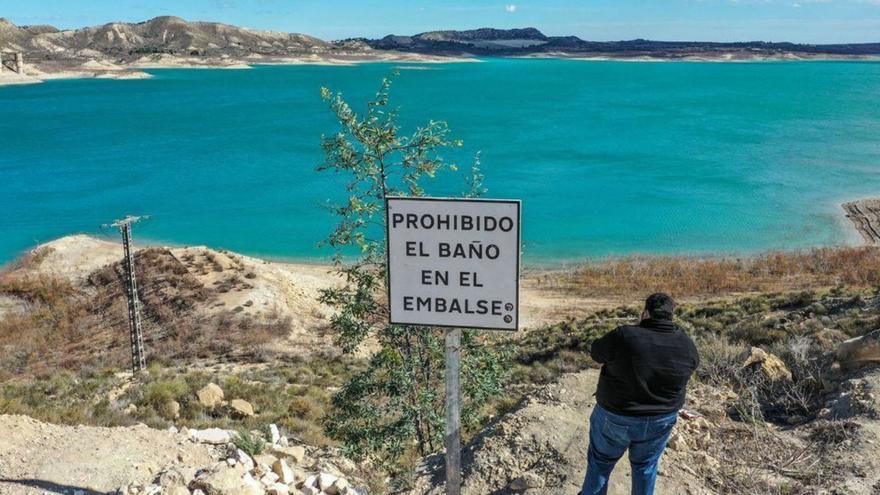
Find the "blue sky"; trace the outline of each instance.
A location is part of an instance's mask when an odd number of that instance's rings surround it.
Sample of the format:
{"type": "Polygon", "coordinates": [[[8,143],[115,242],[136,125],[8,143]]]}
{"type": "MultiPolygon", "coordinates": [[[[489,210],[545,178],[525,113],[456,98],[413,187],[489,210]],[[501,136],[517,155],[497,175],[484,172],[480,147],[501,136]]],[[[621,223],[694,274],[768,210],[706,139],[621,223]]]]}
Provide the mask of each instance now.
{"type": "Polygon", "coordinates": [[[378,37],[387,34],[409,34],[438,29],[465,29],[490,26],[504,28],[533,26],[550,35],[576,35],[589,40],[649,39],[730,41],[753,40],[809,42],[880,42],[880,0],[507,0],[499,2],[482,0],[365,0],[361,1],[329,0],[0,0],[0,14],[19,24],[50,24],[64,28],[101,24],[111,21],[139,21],[161,15],[176,15],[191,20],[219,21],[248,27],[306,33],[330,40],[356,36],[378,37]]]}

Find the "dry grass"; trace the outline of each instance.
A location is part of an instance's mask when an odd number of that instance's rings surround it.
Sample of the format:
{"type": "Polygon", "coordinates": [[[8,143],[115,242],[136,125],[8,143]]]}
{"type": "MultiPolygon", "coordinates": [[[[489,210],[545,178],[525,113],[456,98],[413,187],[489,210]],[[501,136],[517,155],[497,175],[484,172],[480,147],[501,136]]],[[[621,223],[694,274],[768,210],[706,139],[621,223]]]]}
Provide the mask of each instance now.
{"type": "Polygon", "coordinates": [[[553,271],[538,279],[542,287],[566,290],[574,294],[611,296],[639,294],[661,291],[671,293],[678,297],[699,296],[713,296],[728,293],[774,292],[843,285],[862,287],[880,284],[880,250],[870,247],[822,248],[805,251],[767,253],[753,257],[739,258],[714,258],[671,256],[631,257],[584,264],[571,270],[553,271]]]}
{"type": "MultiPolygon", "coordinates": [[[[120,263],[108,266],[90,275],[85,287],[74,287],[68,281],[47,275],[36,275],[27,267],[34,261],[27,256],[0,276],[0,295],[11,296],[24,302],[28,309],[20,314],[12,314],[0,319],[0,367],[6,376],[33,375],[59,369],[77,370],[86,365],[105,367],[126,367],[129,359],[127,308],[123,285],[124,275],[120,263]]],[[[242,359],[261,361],[271,357],[269,350],[271,343],[290,334],[290,319],[271,314],[259,319],[229,310],[204,317],[196,309],[215,300],[218,289],[205,287],[167,249],[152,248],[139,251],[134,258],[138,277],[148,360],[162,359],[166,364],[203,358],[242,359]]]]}

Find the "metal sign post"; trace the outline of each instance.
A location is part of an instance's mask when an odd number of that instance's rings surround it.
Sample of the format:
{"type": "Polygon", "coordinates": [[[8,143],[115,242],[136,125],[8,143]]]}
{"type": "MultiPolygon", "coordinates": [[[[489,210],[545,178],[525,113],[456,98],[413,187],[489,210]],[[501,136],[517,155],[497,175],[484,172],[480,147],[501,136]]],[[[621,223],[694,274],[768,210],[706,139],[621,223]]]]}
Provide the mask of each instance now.
{"type": "Polygon", "coordinates": [[[445,335],[446,487],[447,495],[461,495],[460,406],[461,328],[495,330],[517,330],[519,318],[520,215],[520,201],[401,197],[386,199],[388,291],[391,324],[448,328],[445,335]]]}
{"type": "Polygon", "coordinates": [[[445,395],[446,417],[445,444],[446,456],[446,489],[447,495],[460,495],[461,481],[460,414],[461,397],[460,384],[460,329],[447,329],[445,339],[445,395]]]}

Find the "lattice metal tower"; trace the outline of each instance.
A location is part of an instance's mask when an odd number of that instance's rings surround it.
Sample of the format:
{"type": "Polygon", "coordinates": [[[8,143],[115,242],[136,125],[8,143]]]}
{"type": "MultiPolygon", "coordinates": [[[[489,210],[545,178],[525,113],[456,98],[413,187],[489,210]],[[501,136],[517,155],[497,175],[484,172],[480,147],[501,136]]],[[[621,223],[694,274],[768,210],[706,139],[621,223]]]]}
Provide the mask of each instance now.
{"type": "Polygon", "coordinates": [[[128,302],[128,317],[131,341],[132,363],[132,372],[137,373],[146,369],[145,355],[140,314],[140,303],[138,293],[135,269],[131,244],[131,225],[148,217],[138,216],[128,216],[123,219],[117,220],[108,226],[118,229],[122,236],[124,251],[124,269],[126,277],[126,294],[128,302]]]}

